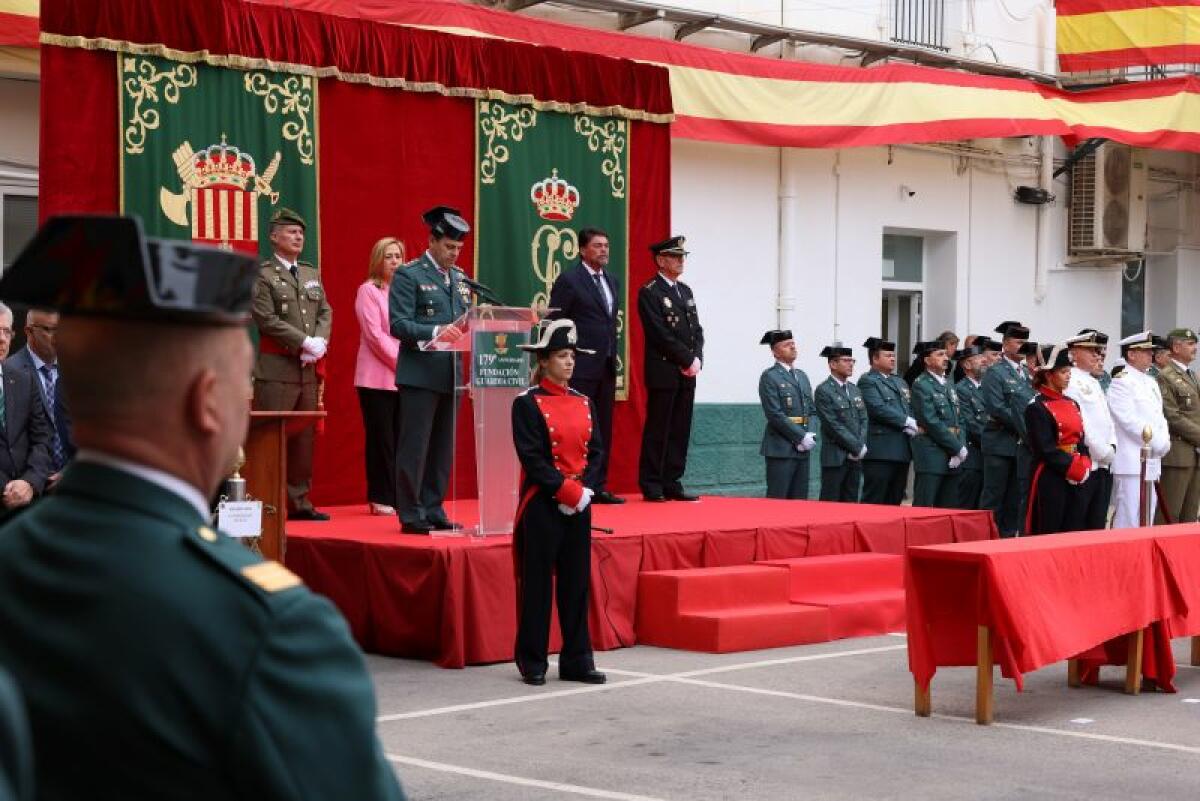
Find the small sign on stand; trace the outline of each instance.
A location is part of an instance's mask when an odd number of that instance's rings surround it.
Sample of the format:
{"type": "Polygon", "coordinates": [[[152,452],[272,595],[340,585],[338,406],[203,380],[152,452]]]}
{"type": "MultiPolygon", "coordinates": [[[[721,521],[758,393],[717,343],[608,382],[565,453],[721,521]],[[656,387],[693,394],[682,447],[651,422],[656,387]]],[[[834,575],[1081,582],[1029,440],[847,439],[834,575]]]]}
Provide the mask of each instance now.
{"type": "Polygon", "coordinates": [[[263,505],[261,501],[223,501],[218,504],[218,528],[231,537],[238,538],[254,538],[262,535],[262,521],[263,505]]]}

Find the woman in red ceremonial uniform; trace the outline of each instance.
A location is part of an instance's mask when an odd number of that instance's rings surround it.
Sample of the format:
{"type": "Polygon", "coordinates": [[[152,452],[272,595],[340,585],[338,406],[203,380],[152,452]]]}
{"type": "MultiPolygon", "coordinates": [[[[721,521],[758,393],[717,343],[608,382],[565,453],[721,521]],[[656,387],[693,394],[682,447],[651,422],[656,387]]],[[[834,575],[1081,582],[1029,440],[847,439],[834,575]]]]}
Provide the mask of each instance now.
{"type": "Polygon", "coordinates": [[[1027,535],[1075,531],[1086,528],[1086,482],[1092,466],[1083,437],[1083,419],[1076,401],[1062,395],[1070,380],[1071,366],[1068,355],[1070,342],[1043,349],[1043,363],[1034,375],[1035,398],[1025,409],[1028,445],[1032,451],[1033,465],[1025,528],[1027,535]]]}
{"type": "Polygon", "coordinates": [[[588,590],[591,561],[591,500],[601,444],[594,426],[590,399],[567,386],[574,368],[577,335],[573,321],[562,319],[545,323],[536,342],[520,347],[537,355],[536,383],[515,399],[512,409],[513,442],[522,466],[521,499],[514,524],[513,546],[518,608],[518,628],[514,659],[526,684],[545,684],[552,594],[556,595],[562,642],[558,675],[564,680],[598,684],[606,682],[605,675],[595,670],[588,628],[588,590]]]}

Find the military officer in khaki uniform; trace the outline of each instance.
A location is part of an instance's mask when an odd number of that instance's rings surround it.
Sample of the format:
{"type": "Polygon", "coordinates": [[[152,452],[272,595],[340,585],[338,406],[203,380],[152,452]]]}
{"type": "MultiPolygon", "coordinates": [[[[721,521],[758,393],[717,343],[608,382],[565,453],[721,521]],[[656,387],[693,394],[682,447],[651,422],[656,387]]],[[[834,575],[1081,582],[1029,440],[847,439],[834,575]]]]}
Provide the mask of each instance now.
{"type": "MultiPolygon", "coordinates": [[[[314,411],[318,409],[323,366],[331,329],[331,312],[316,266],[298,260],[304,247],[306,227],[305,220],[292,210],[280,209],[272,218],[269,234],[274,256],[261,265],[254,287],[252,313],[260,335],[259,350],[253,373],[254,383],[253,407],[259,410],[284,411],[314,411]]],[[[314,429],[309,426],[288,437],[287,464],[288,518],[304,520],[329,520],[328,515],[315,510],[308,498],[312,474],[314,429]]]]}
{"type": "Polygon", "coordinates": [[[253,353],[246,330],[256,269],[252,258],[186,243],[143,240],[136,219],[113,217],[50,219],[0,282],[0,295],[17,302],[58,308],[63,314],[56,341],[79,450],[54,492],[0,526],[0,660],[21,687],[31,725],[38,799],[343,799],[393,801],[404,798],[376,736],[376,705],[370,675],[342,617],[328,601],[305,588],[297,576],[210,527],[209,500],[229,470],[248,428],[247,391],[253,353]]]}
{"type": "MultiPolygon", "coordinates": [[[[1170,435],[1170,449],[1162,461],[1161,490],[1174,523],[1195,522],[1200,504],[1200,472],[1197,468],[1200,463],[1200,386],[1190,366],[1195,357],[1198,339],[1192,329],[1178,328],[1168,332],[1167,338],[1170,360],[1161,370],[1157,380],[1163,397],[1164,411],[1170,435]]],[[[1156,525],[1164,522],[1160,510],[1156,515],[1156,525]]]]}

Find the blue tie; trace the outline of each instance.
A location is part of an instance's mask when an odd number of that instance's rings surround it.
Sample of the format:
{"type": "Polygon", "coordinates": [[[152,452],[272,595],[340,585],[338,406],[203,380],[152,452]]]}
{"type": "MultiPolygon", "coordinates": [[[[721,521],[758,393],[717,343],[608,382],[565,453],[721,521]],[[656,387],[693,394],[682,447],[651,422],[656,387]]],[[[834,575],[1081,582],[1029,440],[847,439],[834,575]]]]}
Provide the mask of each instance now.
{"type": "Polygon", "coordinates": [[[51,443],[51,453],[53,464],[54,472],[61,470],[65,463],[65,452],[59,435],[55,413],[56,405],[56,366],[49,364],[43,364],[40,369],[47,403],[47,414],[52,432],[51,443]]]}

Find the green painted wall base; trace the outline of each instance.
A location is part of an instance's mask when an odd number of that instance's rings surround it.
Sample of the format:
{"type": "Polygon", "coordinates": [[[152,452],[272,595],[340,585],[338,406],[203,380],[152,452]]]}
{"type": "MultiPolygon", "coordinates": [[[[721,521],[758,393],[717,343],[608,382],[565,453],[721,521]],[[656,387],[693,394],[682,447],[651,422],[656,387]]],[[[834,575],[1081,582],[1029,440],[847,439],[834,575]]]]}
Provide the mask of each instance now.
{"type": "MultiPolygon", "coordinates": [[[[765,495],[765,460],[759,453],[766,421],[759,404],[697,404],[694,409],[692,432],[689,447],[688,464],[684,479],[685,489],[699,494],[761,497],[765,495]]],[[[810,453],[810,499],[819,495],[820,465],[819,446],[810,453]]]]}

